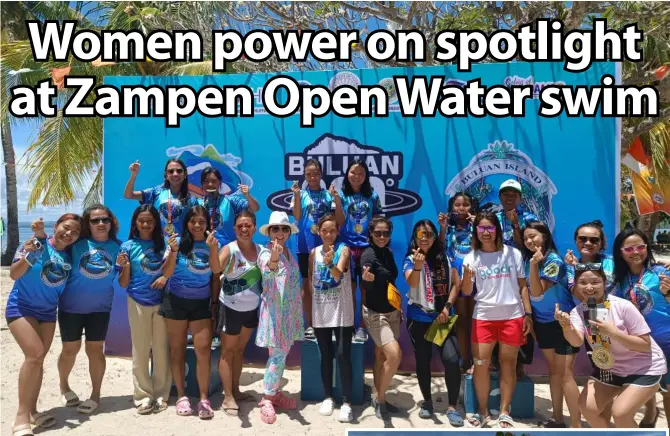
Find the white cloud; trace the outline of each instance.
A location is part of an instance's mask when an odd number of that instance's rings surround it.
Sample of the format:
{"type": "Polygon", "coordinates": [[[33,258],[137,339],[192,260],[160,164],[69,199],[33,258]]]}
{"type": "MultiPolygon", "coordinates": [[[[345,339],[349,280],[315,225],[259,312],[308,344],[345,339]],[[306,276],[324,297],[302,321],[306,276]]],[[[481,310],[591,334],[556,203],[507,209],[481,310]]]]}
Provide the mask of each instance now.
{"type": "Polygon", "coordinates": [[[199,144],[190,145],[179,147],[169,147],[166,151],[167,156],[174,157],[179,156],[183,152],[189,151],[194,154],[199,155],[204,151],[204,147],[199,144]]]}

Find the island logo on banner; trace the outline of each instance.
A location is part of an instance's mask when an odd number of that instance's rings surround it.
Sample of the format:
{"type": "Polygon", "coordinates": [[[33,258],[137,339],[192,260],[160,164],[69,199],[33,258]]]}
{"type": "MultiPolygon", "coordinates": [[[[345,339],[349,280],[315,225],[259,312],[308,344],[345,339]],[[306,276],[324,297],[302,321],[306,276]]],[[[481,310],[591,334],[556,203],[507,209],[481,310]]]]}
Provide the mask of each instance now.
{"type": "MultiPolygon", "coordinates": [[[[377,147],[362,144],[353,139],[329,134],[324,134],[304,149],[302,153],[286,153],[284,161],[285,180],[302,182],[301,188],[306,189],[307,185],[304,179],[304,163],[311,158],[317,159],[321,164],[323,169],[321,187],[327,190],[332,183],[338,189],[342,189],[346,169],[352,160],[359,159],[365,162],[369,172],[371,185],[380,198],[383,211],[387,216],[396,216],[410,213],[419,209],[422,204],[421,198],[415,193],[398,187],[403,177],[403,154],[399,152],[387,151],[377,147]]],[[[290,206],[292,192],[289,188],[270,194],[267,199],[267,204],[270,209],[285,211],[292,214],[290,206]]]]}
{"type": "Polygon", "coordinates": [[[557,188],[553,182],[541,169],[534,165],[529,156],[515,148],[514,144],[504,140],[498,140],[488,144],[487,148],[474,156],[467,167],[458,173],[450,182],[445,190],[445,194],[450,197],[459,192],[468,192],[479,205],[479,209],[483,211],[497,212],[501,210],[498,198],[498,188],[502,182],[510,178],[518,179],[523,191],[521,208],[525,209],[533,213],[553,231],[555,222],[552,206],[552,198],[557,192],[557,188]]]}

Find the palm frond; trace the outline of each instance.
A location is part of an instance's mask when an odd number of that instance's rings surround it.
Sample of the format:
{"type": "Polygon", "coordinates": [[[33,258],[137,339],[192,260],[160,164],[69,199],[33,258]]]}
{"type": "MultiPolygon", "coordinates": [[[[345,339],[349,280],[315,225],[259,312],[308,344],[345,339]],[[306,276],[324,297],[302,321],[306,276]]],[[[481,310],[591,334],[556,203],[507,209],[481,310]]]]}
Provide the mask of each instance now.
{"type": "Polygon", "coordinates": [[[102,171],[99,169],[96,174],[90,187],[84,198],[83,203],[83,207],[86,208],[94,204],[98,203],[102,203],[102,194],[103,182],[102,171]]]}

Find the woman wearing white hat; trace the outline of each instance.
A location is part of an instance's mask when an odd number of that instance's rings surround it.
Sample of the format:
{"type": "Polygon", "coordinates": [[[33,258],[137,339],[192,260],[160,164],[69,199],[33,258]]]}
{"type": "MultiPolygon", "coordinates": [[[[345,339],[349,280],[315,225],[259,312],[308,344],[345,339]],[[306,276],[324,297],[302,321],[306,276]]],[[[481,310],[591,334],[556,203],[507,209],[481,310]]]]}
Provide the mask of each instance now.
{"type": "Polygon", "coordinates": [[[278,390],[285,366],[286,359],[291,347],[295,341],[303,339],[304,334],[300,271],[295,257],[285,245],[292,234],[297,234],[299,230],[295,225],[290,223],[286,213],[274,211],[270,216],[269,223],[260,227],[260,233],[271,238],[271,242],[260,252],[257,263],[262,273],[263,290],[256,341],[256,346],[269,348],[269,355],[264,378],[264,397],[259,404],[261,408],[261,419],[270,425],[276,421],[275,407],[290,409],[296,409],[296,399],[288,397],[278,390]]]}

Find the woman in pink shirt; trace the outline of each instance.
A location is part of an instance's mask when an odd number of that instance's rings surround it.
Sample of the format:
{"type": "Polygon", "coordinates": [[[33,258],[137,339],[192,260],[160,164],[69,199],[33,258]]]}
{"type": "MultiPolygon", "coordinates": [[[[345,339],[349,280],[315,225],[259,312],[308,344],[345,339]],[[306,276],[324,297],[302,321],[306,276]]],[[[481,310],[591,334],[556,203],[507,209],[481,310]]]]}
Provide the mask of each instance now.
{"type": "Polygon", "coordinates": [[[565,338],[573,347],[581,347],[585,340],[593,347],[592,360],[598,368],[582,391],[579,399],[580,411],[592,428],[607,428],[609,421],[603,413],[610,405],[616,428],[637,428],[634,418],[637,411],[658,391],[661,378],[667,371],[665,358],[661,349],[650,335],[650,330],[644,318],[631,302],[605,293],[606,276],[600,263],[575,265],[575,277],[573,293],[582,302],[568,314],[556,308],[555,316],[561,325],[565,338]],[[591,320],[586,304],[591,297],[599,307],[597,320],[591,320]]]}

